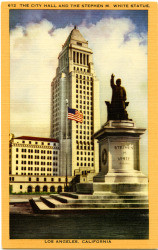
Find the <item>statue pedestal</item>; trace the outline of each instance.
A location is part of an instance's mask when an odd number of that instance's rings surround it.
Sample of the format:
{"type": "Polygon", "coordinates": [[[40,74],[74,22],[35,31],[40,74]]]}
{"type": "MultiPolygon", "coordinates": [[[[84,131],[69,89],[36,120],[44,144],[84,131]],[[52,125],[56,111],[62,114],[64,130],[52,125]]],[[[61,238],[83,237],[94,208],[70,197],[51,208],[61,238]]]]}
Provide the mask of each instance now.
{"type": "Polygon", "coordinates": [[[131,120],[110,120],[97,132],[94,134],[94,138],[98,140],[99,146],[99,173],[93,178],[93,183],[77,184],[77,193],[89,193],[93,194],[99,192],[111,192],[119,194],[130,193],[135,193],[140,194],[141,192],[145,192],[147,196],[148,184],[148,179],[140,170],[139,154],[139,150],[140,136],[144,134],[145,129],[136,128],[134,122],[131,120]]]}

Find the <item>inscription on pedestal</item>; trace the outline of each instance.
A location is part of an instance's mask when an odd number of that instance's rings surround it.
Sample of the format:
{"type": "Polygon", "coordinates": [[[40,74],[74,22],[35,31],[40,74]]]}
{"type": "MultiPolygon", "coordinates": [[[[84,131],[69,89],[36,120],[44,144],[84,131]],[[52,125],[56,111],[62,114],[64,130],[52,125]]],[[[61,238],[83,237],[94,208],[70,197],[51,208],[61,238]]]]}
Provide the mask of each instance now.
{"type": "Polygon", "coordinates": [[[119,142],[115,141],[117,142],[111,142],[110,147],[110,152],[112,156],[112,169],[121,170],[129,170],[134,169],[134,143],[123,142],[119,142]]]}

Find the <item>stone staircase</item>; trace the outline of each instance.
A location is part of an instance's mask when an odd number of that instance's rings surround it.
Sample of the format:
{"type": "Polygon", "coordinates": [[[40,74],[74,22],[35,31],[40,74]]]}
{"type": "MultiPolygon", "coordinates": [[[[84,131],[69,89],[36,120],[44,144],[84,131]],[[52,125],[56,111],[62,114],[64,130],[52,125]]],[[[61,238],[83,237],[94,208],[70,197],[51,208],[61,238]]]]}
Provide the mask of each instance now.
{"type": "Polygon", "coordinates": [[[86,195],[73,193],[69,193],[63,192],[65,193],[56,194],[52,194],[48,196],[41,196],[39,200],[39,198],[34,198],[30,200],[30,203],[35,213],[48,214],[54,214],[70,212],[81,212],[85,211],[86,212],[110,209],[148,209],[148,197],[143,193],[138,195],[133,193],[125,195],[111,194],[113,193],[109,192],[102,194],[101,193],[90,195],[86,195]]]}

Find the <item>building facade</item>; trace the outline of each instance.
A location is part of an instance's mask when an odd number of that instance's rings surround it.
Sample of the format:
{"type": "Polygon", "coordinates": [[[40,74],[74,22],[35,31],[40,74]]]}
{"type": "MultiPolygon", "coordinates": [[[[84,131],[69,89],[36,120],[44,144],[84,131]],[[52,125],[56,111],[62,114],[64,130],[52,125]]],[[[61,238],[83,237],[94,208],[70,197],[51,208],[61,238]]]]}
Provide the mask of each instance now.
{"type": "Polygon", "coordinates": [[[88,47],[88,43],[77,28],[75,27],[71,32],[63,46],[58,58],[58,67],[56,71],[56,75],[51,84],[51,138],[57,138],[60,144],[60,148],[59,167],[60,165],[59,175],[65,175],[67,170],[68,176],[74,176],[76,175],[85,176],[82,180],[87,182],[87,175],[91,176],[90,179],[92,179],[92,176],[99,171],[98,148],[97,142],[93,138],[93,133],[100,128],[99,103],[99,84],[95,75],[92,56],[93,54],[92,50],[88,47]],[[66,100],[68,100],[68,106],[77,110],[83,113],[83,123],[70,120],[67,121],[67,107],[66,100]],[[67,133],[65,132],[67,127],[67,133]]]}
{"type": "Polygon", "coordinates": [[[63,191],[66,186],[72,179],[70,176],[66,181],[66,176],[59,176],[59,144],[58,140],[49,138],[33,137],[25,136],[17,137],[15,138],[13,134],[10,134],[9,151],[9,180],[10,184],[11,192],[16,193],[23,192],[21,193],[28,192],[59,192],[63,191]]]}
{"type": "MultiPolygon", "coordinates": [[[[28,192],[26,193],[34,192],[38,193],[39,192],[61,192],[65,190],[66,184],[66,177],[64,176],[40,176],[26,176],[10,175],[9,178],[10,188],[10,192],[13,193],[18,193],[22,192],[23,193],[28,192]]],[[[72,178],[73,177],[68,177],[67,181],[68,183],[71,182],[72,178]]]]}
{"type": "Polygon", "coordinates": [[[10,174],[14,175],[18,175],[23,176],[21,175],[54,176],[58,176],[59,174],[59,144],[58,140],[54,139],[37,137],[33,137],[23,136],[14,138],[13,134],[12,136],[11,134],[9,149],[10,156],[9,159],[10,159],[9,164],[9,169],[10,174]]]}

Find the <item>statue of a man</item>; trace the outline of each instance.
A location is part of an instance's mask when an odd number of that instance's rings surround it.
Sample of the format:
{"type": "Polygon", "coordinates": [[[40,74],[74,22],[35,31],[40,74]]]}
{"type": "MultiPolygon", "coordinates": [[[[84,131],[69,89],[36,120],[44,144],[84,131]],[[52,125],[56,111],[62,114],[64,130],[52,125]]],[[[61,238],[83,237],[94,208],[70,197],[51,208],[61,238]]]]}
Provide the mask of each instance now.
{"type": "Polygon", "coordinates": [[[121,79],[117,79],[116,81],[116,85],[114,82],[114,76],[112,73],[111,78],[111,87],[113,91],[112,94],[112,98],[111,103],[112,107],[117,109],[121,109],[125,110],[125,108],[126,94],[125,87],[124,89],[121,85],[121,79]]]}
{"type": "Polygon", "coordinates": [[[111,103],[107,101],[105,102],[107,106],[107,117],[108,115],[107,119],[110,120],[128,120],[128,114],[126,110],[127,105],[128,107],[129,102],[126,102],[126,93],[125,88],[121,86],[121,79],[117,79],[116,81],[116,85],[114,82],[114,76],[112,73],[111,77],[111,81],[112,94],[112,98],[111,103]]]}

